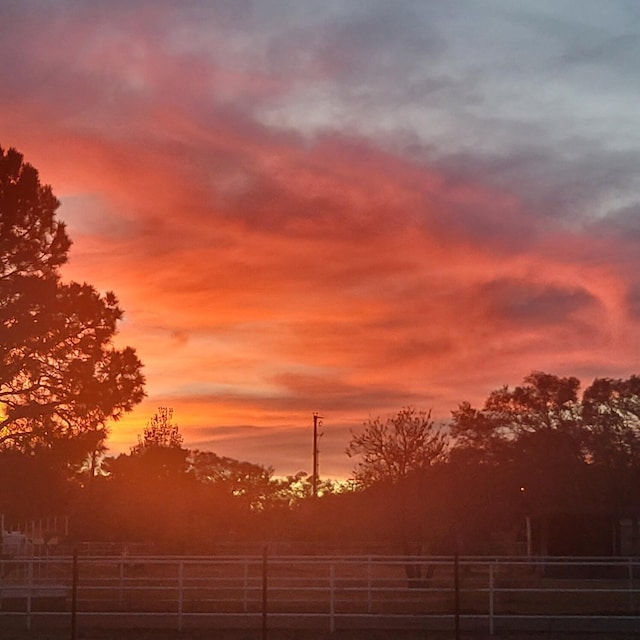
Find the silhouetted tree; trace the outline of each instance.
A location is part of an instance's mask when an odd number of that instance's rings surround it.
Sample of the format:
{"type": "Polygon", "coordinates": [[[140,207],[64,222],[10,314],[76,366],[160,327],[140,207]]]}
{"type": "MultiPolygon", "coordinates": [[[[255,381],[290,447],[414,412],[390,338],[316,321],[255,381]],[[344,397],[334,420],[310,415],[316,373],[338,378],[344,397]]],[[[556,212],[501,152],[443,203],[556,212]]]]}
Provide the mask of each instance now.
{"type": "Polygon", "coordinates": [[[206,485],[214,485],[246,504],[251,510],[263,510],[279,489],[279,482],[273,478],[273,468],[218,455],[211,451],[194,450],[190,452],[188,460],[191,472],[199,483],[206,485]]]}
{"type": "Polygon", "coordinates": [[[146,449],[155,447],[176,448],[181,448],[183,443],[183,436],[179,433],[179,429],[178,425],[173,423],[173,409],[166,407],[159,407],[157,411],[150,419],[145,427],[143,434],[138,436],[138,444],[132,448],[132,453],[137,453],[146,449]]]}
{"type": "Polygon", "coordinates": [[[400,409],[398,414],[383,421],[379,418],[371,419],[365,423],[362,431],[352,434],[346,453],[350,457],[361,457],[353,473],[356,485],[368,486],[381,481],[396,481],[415,471],[429,466],[444,459],[447,449],[447,439],[441,428],[432,421],[430,413],[421,412],[412,407],[400,409]]]}
{"type": "Polygon", "coordinates": [[[588,452],[589,461],[597,465],[620,471],[636,467],[640,469],[640,377],[632,376],[626,379],[597,378],[583,393],[581,418],[589,431],[588,452]]]}
{"type": "MultiPolygon", "coordinates": [[[[490,393],[481,411],[464,402],[452,415],[451,433],[456,443],[451,457],[459,463],[461,458],[468,458],[472,463],[500,465],[509,481],[525,491],[529,509],[536,511],[565,508],[572,503],[580,500],[585,467],[585,457],[588,440],[588,431],[581,418],[581,405],[579,395],[580,381],[574,377],[562,377],[540,372],[533,372],[525,378],[523,384],[512,388],[505,386],[490,393]]],[[[515,487],[505,487],[505,491],[511,492],[515,487]]]]}
{"type": "Polygon", "coordinates": [[[498,466],[505,480],[503,498],[511,494],[511,507],[515,512],[519,507],[523,514],[539,516],[546,528],[546,521],[555,514],[599,514],[615,522],[622,516],[631,516],[637,522],[640,493],[637,488],[640,481],[640,378],[633,376],[626,380],[598,378],[580,394],[580,381],[573,377],[561,377],[534,371],[526,377],[523,384],[512,389],[505,387],[491,393],[481,411],[464,402],[453,414],[451,428],[456,444],[452,453],[452,461],[498,466]],[[514,500],[514,488],[521,485],[521,501],[514,500]]]}
{"type": "Polygon", "coordinates": [[[540,372],[534,372],[525,378],[524,384],[511,389],[505,386],[491,393],[480,411],[463,402],[452,414],[451,431],[456,443],[456,449],[470,451],[486,462],[494,456],[503,461],[508,457],[538,454],[543,458],[572,460],[622,470],[640,466],[640,377],[632,376],[626,380],[620,379],[598,378],[580,395],[580,381],[574,377],[564,378],[540,372]]]}
{"type": "MultiPolygon", "coordinates": [[[[361,460],[353,472],[354,484],[362,488],[377,489],[380,493],[379,510],[385,512],[388,520],[394,523],[395,535],[406,556],[416,556],[425,553],[427,534],[422,526],[424,509],[423,505],[418,508],[407,489],[418,474],[445,459],[448,445],[447,438],[440,427],[436,426],[429,413],[418,411],[412,407],[406,407],[385,421],[378,418],[367,421],[362,431],[353,433],[346,452],[349,457],[360,456],[361,460]]],[[[405,568],[410,586],[419,586],[430,577],[432,567],[420,567],[410,561],[405,568]]]]}
{"type": "Polygon", "coordinates": [[[581,449],[585,439],[580,416],[580,407],[578,398],[579,380],[573,377],[564,378],[540,372],[534,372],[525,378],[524,384],[511,389],[506,386],[491,392],[481,411],[464,402],[452,414],[451,432],[458,449],[468,449],[487,460],[496,455],[503,458],[515,445],[524,446],[534,440],[544,441],[545,446],[552,444],[565,450],[571,449],[573,455],[581,457],[581,449]]]}
{"type": "Polygon", "coordinates": [[[131,448],[130,454],[121,454],[116,458],[107,458],[102,465],[105,471],[114,477],[128,479],[132,481],[149,481],[153,479],[169,478],[173,480],[187,473],[188,468],[187,459],[190,451],[182,447],[183,438],[179,431],[178,425],[173,423],[173,409],[165,407],[159,407],[157,412],[149,419],[142,435],[138,435],[138,443],[131,448]]]}
{"type": "Polygon", "coordinates": [[[105,458],[100,467],[106,476],[99,479],[100,509],[111,514],[105,524],[106,536],[122,540],[158,543],[166,548],[181,552],[189,537],[194,536],[190,526],[197,510],[203,511],[199,488],[192,475],[188,473],[187,458],[190,452],[182,446],[183,439],[178,426],[173,421],[173,410],[166,407],[160,407],[148,421],[136,445],[132,446],[129,453],[105,458]]]}
{"type": "MultiPolygon", "coordinates": [[[[279,479],[280,488],[279,493],[280,499],[290,506],[296,505],[311,499],[314,497],[314,484],[312,475],[302,471],[298,472],[279,479]]],[[[349,485],[330,478],[318,478],[316,482],[316,497],[325,497],[338,494],[348,490],[349,485]]]]}
{"type": "Polygon", "coordinates": [[[100,294],[87,284],[61,282],[59,267],[66,262],[70,243],[63,223],[57,220],[55,214],[59,204],[49,186],[41,185],[37,172],[15,149],[0,150],[0,448],[31,452],[38,448],[61,447],[66,440],[70,454],[77,461],[77,445],[82,443],[84,448],[78,455],[85,459],[98,448],[105,437],[107,420],[118,418],[142,399],[144,382],[139,359],[132,348],[116,349],[112,342],[122,312],[113,293],[100,294]]]}
{"type": "Polygon", "coordinates": [[[589,437],[586,457],[592,474],[591,494],[619,518],[626,517],[631,518],[633,553],[637,553],[640,549],[640,377],[632,376],[627,379],[598,378],[584,391],[582,403],[582,419],[588,429],[589,437]]]}

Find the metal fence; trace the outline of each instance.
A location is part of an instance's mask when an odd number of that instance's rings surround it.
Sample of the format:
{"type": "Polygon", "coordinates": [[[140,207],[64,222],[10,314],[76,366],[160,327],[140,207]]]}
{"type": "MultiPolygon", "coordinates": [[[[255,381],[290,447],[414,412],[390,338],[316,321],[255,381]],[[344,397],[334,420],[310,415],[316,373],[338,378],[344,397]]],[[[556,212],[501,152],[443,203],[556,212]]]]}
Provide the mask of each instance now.
{"type": "Polygon", "coordinates": [[[566,558],[338,556],[269,556],[265,554],[250,556],[84,556],[4,558],[0,564],[0,628],[9,624],[57,626],[71,624],[86,628],[101,626],[173,628],[179,630],[200,627],[235,628],[312,628],[333,631],[337,629],[463,629],[494,633],[505,630],[550,631],[640,631],[640,558],[566,558]]]}

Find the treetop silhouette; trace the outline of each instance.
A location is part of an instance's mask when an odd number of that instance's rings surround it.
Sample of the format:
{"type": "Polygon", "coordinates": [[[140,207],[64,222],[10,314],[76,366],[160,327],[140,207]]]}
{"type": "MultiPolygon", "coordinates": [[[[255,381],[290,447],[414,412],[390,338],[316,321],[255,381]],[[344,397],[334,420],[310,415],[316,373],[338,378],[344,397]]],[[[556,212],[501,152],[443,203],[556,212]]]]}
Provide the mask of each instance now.
{"type": "Polygon", "coordinates": [[[349,457],[360,457],[353,475],[357,485],[366,486],[385,480],[396,481],[415,471],[422,469],[444,459],[447,448],[447,440],[441,428],[435,425],[429,413],[419,411],[412,407],[402,408],[396,415],[383,420],[378,418],[368,420],[361,431],[353,433],[346,452],[349,457]]]}
{"type": "Polygon", "coordinates": [[[67,442],[84,443],[77,455],[86,458],[105,440],[108,420],[120,418],[144,397],[142,366],[133,348],[114,348],[113,341],[122,312],[112,291],[102,295],[87,283],[62,282],[58,268],[66,262],[71,244],[64,223],[55,218],[59,203],[49,186],[41,184],[37,170],[24,161],[22,154],[13,149],[5,151],[0,147],[0,448],[28,452],[37,449],[63,446],[67,442]]]}

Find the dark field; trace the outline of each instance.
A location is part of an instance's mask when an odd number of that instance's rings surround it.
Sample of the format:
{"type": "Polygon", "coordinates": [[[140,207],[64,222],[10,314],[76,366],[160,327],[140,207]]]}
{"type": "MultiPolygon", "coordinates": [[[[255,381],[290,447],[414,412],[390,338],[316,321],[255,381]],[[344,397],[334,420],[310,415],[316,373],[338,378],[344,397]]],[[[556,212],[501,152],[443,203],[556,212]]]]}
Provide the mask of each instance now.
{"type": "MultiPolygon", "coordinates": [[[[191,632],[170,632],[155,630],[114,630],[110,631],[79,632],[76,640],[262,640],[261,631],[226,631],[212,630],[195,633],[191,632]]],[[[267,640],[454,640],[454,634],[442,632],[353,631],[337,632],[333,635],[325,632],[274,631],[268,634],[267,640]]],[[[629,640],[637,638],[636,634],[613,633],[599,634],[569,633],[542,633],[538,634],[516,633],[490,635],[469,633],[461,633],[460,640],[578,640],[584,638],[588,640],[629,640]]],[[[70,633],[40,631],[24,632],[2,632],[2,640],[70,640],[70,633]]]]}

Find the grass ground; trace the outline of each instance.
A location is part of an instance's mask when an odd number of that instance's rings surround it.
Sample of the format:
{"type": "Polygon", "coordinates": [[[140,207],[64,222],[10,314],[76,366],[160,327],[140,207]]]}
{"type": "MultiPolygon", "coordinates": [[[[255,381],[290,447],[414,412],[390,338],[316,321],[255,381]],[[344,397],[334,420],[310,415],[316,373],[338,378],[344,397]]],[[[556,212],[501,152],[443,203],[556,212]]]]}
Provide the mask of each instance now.
{"type": "MultiPolygon", "coordinates": [[[[157,630],[111,630],[77,631],[76,640],[264,640],[261,630],[205,630],[181,632],[157,630]]],[[[408,632],[394,631],[338,631],[334,634],[318,631],[292,631],[270,630],[266,640],[455,640],[453,632],[415,631],[408,632]]],[[[462,632],[459,640],[629,640],[637,638],[637,634],[611,633],[596,634],[574,633],[519,633],[511,632],[492,636],[482,633],[462,632]]],[[[59,630],[54,631],[34,630],[29,632],[20,630],[8,631],[0,630],[0,635],[3,640],[72,640],[70,632],[59,630]]]]}

